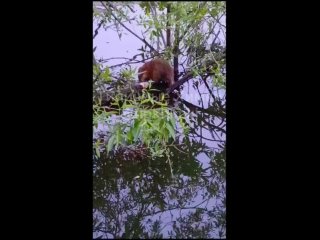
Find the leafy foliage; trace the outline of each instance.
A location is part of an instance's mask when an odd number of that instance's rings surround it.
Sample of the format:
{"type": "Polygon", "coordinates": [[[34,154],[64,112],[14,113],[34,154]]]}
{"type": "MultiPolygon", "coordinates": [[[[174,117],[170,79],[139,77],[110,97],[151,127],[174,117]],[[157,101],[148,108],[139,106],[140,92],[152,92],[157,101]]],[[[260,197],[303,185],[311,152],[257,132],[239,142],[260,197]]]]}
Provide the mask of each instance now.
{"type": "MultiPolygon", "coordinates": [[[[220,238],[225,237],[225,125],[225,95],[218,93],[219,89],[225,89],[226,81],[225,10],[225,2],[95,2],[93,14],[97,27],[94,31],[94,37],[102,30],[114,32],[121,42],[129,35],[141,42],[137,50],[137,54],[131,57],[115,56],[105,59],[94,59],[93,76],[94,103],[93,108],[94,146],[94,231],[97,238],[220,238]],[[121,91],[137,79],[136,70],[143,62],[156,57],[161,57],[170,61],[175,68],[179,81],[189,74],[191,75],[178,89],[185,94],[173,105],[167,95],[154,94],[150,88],[139,94],[121,91]],[[191,103],[182,98],[189,97],[189,92],[198,97],[191,103]]],[[[109,34],[105,40],[109,42],[109,34]]]]}

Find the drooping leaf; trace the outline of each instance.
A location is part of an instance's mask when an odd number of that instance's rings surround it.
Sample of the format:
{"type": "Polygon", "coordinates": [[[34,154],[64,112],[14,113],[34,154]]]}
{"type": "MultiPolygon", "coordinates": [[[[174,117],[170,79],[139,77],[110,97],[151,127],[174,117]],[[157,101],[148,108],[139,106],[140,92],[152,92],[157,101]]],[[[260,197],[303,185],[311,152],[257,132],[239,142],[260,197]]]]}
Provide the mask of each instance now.
{"type": "Polygon", "coordinates": [[[107,146],[107,152],[110,152],[112,148],[113,148],[115,144],[114,141],[116,137],[117,136],[113,135],[109,138],[107,146]]]}

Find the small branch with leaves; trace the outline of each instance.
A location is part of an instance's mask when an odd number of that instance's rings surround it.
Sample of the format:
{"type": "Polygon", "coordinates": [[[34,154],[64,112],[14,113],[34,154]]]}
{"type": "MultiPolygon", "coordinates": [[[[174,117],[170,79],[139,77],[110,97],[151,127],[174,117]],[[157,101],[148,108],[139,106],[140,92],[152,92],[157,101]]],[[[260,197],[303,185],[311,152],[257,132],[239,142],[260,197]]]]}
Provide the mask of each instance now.
{"type": "MultiPolygon", "coordinates": [[[[136,34],[121,22],[115,15],[115,13],[114,15],[111,9],[110,13],[117,22],[128,31],[144,43],[151,49],[151,51],[155,52],[158,56],[159,54],[159,52],[155,49],[144,39],[143,39],[136,34]]],[[[106,4],[108,4],[110,8],[114,9],[115,11],[116,9],[113,5],[113,4],[109,2],[106,2],[106,4]]],[[[109,8],[102,2],[101,2],[103,6],[107,9],[109,8]]]]}

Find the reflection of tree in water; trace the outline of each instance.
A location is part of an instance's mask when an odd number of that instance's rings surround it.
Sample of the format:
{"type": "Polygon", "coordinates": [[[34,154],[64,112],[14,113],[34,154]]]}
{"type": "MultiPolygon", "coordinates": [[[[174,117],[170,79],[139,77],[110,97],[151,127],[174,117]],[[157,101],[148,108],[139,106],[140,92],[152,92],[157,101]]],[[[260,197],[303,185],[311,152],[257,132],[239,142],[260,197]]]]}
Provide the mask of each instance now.
{"type": "Polygon", "coordinates": [[[204,110],[199,108],[192,109],[192,105],[184,104],[180,109],[186,109],[197,110],[196,114],[189,118],[189,125],[192,126],[189,136],[179,141],[176,146],[171,148],[172,171],[174,178],[172,178],[171,169],[165,157],[151,160],[147,157],[148,152],[142,147],[134,150],[121,150],[108,156],[102,154],[100,159],[95,159],[94,184],[94,212],[94,237],[111,238],[162,238],[166,237],[179,238],[213,238],[225,237],[226,226],[225,205],[225,143],[223,138],[225,134],[225,110],[224,105],[215,104],[211,108],[204,110]],[[210,135],[203,134],[202,130],[207,131],[210,135]]]}

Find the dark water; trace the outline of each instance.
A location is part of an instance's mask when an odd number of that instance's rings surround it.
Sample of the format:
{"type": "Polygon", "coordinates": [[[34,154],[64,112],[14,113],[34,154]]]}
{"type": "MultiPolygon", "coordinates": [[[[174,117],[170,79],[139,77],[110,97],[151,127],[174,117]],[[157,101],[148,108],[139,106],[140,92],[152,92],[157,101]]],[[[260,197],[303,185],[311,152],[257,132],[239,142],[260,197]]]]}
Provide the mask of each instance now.
{"type": "MultiPolygon", "coordinates": [[[[191,128],[189,135],[176,140],[176,147],[172,147],[171,169],[166,157],[151,159],[147,157],[144,148],[137,148],[133,151],[126,149],[108,156],[102,152],[100,158],[94,155],[93,216],[93,238],[226,238],[226,233],[225,154],[225,104],[224,97],[215,96],[215,100],[204,101],[206,110],[197,109],[185,103],[179,103],[179,108],[188,113],[188,121],[191,128]]],[[[199,95],[200,99],[199,104],[192,103],[202,107],[201,97],[206,95],[199,95]]]]}

